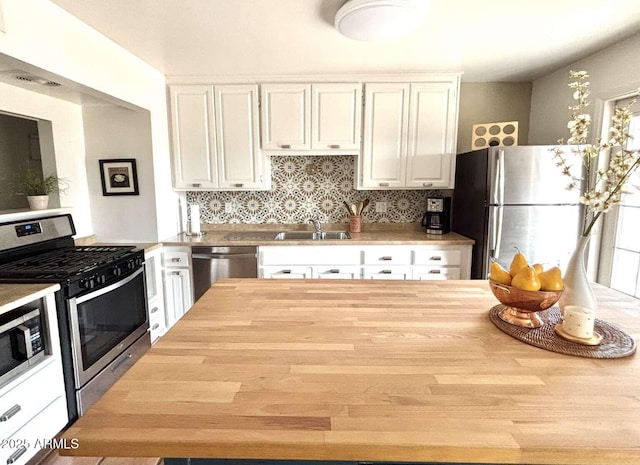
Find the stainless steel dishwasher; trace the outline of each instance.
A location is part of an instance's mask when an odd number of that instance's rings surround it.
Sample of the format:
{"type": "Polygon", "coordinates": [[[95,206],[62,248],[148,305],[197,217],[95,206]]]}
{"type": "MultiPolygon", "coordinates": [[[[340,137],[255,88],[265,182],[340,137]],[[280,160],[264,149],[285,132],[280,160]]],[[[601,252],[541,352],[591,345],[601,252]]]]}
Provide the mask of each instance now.
{"type": "Polygon", "coordinates": [[[210,286],[218,280],[226,278],[257,278],[257,247],[253,246],[235,246],[227,247],[199,246],[192,248],[192,256],[194,287],[194,301],[196,301],[208,290],[210,286]]]}

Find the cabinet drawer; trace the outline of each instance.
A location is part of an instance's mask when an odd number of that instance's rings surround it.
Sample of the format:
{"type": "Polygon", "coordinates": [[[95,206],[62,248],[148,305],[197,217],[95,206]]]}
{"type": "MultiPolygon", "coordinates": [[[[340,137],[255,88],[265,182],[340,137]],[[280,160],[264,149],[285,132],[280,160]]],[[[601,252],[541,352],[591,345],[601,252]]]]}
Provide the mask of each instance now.
{"type": "Polygon", "coordinates": [[[65,426],[68,420],[67,413],[66,399],[63,395],[38,413],[35,417],[9,438],[5,439],[5,447],[0,448],[0,463],[4,464],[11,463],[14,465],[24,465],[41,449],[45,446],[44,442],[49,439],[53,439],[65,426]]]}
{"type": "Polygon", "coordinates": [[[394,280],[407,280],[411,279],[411,267],[399,266],[369,266],[364,268],[363,275],[365,279],[394,280]]]}
{"type": "Polygon", "coordinates": [[[262,267],[260,270],[262,278],[271,279],[310,279],[312,276],[312,271],[311,267],[305,266],[270,266],[266,267],[262,267]]]}
{"type": "Polygon", "coordinates": [[[160,320],[164,322],[165,318],[164,317],[164,307],[162,301],[158,299],[154,301],[150,301],[148,305],[149,307],[149,320],[151,324],[151,322],[160,320]]]}
{"type": "Polygon", "coordinates": [[[413,269],[413,280],[435,280],[460,279],[461,271],[459,267],[438,267],[416,266],[413,269]]]}
{"type": "Polygon", "coordinates": [[[324,266],[322,267],[313,267],[313,278],[320,279],[360,279],[360,267],[356,266],[324,266]]]}
{"type": "Polygon", "coordinates": [[[414,265],[433,265],[437,266],[452,265],[461,265],[461,251],[458,249],[431,249],[421,250],[419,249],[414,251],[414,265]]]}
{"type": "Polygon", "coordinates": [[[189,267],[189,252],[185,250],[165,250],[163,258],[163,262],[165,267],[189,267]]]}
{"type": "Polygon", "coordinates": [[[370,247],[364,249],[364,265],[411,265],[411,249],[407,247],[370,247]]]}
{"type": "Polygon", "coordinates": [[[150,337],[152,344],[165,333],[166,327],[164,318],[161,319],[163,320],[159,321],[150,322],[150,337]]]}
{"type": "Polygon", "coordinates": [[[44,362],[48,364],[27,378],[22,382],[0,397],[0,416],[7,416],[6,421],[0,421],[0,438],[8,437],[30,420],[36,414],[58,397],[65,396],[61,365],[58,360],[44,362]]]}

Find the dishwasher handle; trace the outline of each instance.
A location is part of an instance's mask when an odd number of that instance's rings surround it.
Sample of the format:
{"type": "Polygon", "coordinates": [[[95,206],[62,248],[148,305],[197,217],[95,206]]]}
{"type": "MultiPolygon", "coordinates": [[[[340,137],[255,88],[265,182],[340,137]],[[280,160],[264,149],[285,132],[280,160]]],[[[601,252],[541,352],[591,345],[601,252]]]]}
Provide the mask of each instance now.
{"type": "Polygon", "coordinates": [[[236,254],[230,253],[213,253],[211,254],[193,254],[192,257],[194,259],[223,259],[244,258],[257,258],[257,253],[240,253],[236,254]]]}

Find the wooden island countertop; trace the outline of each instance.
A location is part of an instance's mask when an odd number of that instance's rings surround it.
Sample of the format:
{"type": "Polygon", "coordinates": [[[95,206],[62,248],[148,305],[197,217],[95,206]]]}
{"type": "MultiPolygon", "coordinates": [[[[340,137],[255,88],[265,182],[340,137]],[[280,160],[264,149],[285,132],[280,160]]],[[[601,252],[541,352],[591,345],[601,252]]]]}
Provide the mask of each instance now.
{"type": "MultiPolygon", "coordinates": [[[[493,325],[487,314],[498,303],[485,281],[359,281],[229,279],[217,282],[193,308],[119,380],[100,401],[64,433],[63,438],[77,440],[79,448],[60,450],[61,455],[189,457],[331,461],[382,461],[556,464],[640,464],[640,360],[638,354],[618,359],[590,359],[558,354],[528,345],[507,335],[493,325]]],[[[597,317],[622,328],[637,340],[640,335],[640,301],[594,284],[600,308],[597,317]]]]}

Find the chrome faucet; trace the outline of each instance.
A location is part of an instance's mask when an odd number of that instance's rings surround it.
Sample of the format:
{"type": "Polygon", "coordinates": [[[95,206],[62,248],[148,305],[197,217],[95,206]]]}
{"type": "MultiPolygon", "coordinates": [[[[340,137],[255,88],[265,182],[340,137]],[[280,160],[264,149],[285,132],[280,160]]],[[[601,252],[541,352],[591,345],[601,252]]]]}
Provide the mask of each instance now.
{"type": "Polygon", "coordinates": [[[313,224],[316,233],[321,233],[322,231],[322,225],[320,221],[313,219],[309,219],[308,222],[309,223],[313,224]]]}

